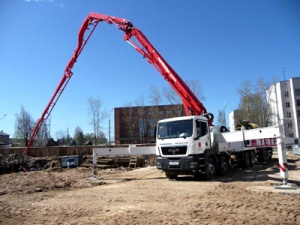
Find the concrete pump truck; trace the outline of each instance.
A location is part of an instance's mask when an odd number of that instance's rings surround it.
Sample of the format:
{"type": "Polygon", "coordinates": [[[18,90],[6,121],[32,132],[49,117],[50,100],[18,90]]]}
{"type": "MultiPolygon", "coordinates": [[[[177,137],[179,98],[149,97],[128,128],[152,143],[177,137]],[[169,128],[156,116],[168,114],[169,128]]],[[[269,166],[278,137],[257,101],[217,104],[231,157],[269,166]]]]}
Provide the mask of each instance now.
{"type": "MultiPolygon", "coordinates": [[[[72,69],[80,54],[87,43],[98,23],[103,21],[117,26],[118,29],[124,32],[124,40],[127,42],[151,64],[152,64],[177,93],[181,97],[185,111],[186,116],[182,117],[165,119],[158,121],[157,128],[155,132],[156,138],[156,146],[140,146],[116,147],[113,151],[111,146],[108,148],[94,149],[94,163],[96,163],[95,157],[103,155],[134,154],[156,154],[157,158],[157,168],[163,170],[168,178],[173,179],[182,174],[188,174],[196,176],[203,175],[208,179],[213,179],[216,174],[224,175],[230,166],[237,164],[248,167],[254,164],[257,153],[262,154],[269,154],[266,158],[270,157],[269,151],[272,146],[283,146],[283,136],[278,127],[271,127],[248,130],[242,129],[236,132],[222,132],[224,129],[219,130],[213,126],[213,115],[207,111],[204,106],[180,77],[152,45],[143,33],[128,20],[112,16],[91,12],[85,19],[80,28],[78,38],[78,44],[69,62],[66,67],[61,80],[49,102],[44,110],[33,131],[24,154],[27,154],[43,122],[48,119],[50,114],[73,74],[72,69]]],[[[286,169],[287,164],[283,161],[282,168],[286,169]]]]}

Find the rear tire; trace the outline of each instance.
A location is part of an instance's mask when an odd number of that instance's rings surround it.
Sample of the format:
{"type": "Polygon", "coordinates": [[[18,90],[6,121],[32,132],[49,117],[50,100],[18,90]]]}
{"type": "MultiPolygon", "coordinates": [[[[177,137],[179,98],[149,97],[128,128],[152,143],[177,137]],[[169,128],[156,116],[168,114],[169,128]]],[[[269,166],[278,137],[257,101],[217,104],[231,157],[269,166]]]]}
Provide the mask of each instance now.
{"type": "Polygon", "coordinates": [[[225,174],[228,172],[229,168],[229,164],[227,158],[225,156],[221,156],[219,163],[218,172],[221,176],[227,175],[225,174]]]}
{"type": "Polygon", "coordinates": [[[268,148],[268,160],[271,160],[272,158],[273,153],[273,149],[272,148],[268,148]]]}
{"type": "Polygon", "coordinates": [[[251,160],[250,157],[251,157],[249,152],[245,152],[244,155],[244,168],[249,169],[250,168],[250,164],[251,160]]]}
{"type": "Polygon", "coordinates": [[[263,155],[263,162],[267,162],[269,158],[269,155],[267,147],[265,150],[264,148],[263,155]]]}
{"type": "Polygon", "coordinates": [[[208,180],[210,180],[214,178],[216,174],[216,165],[214,159],[212,157],[208,157],[206,164],[205,173],[205,178],[208,180]]]}
{"type": "Polygon", "coordinates": [[[255,161],[255,155],[254,151],[251,151],[250,154],[250,167],[253,167],[255,164],[256,159],[255,161]]]}

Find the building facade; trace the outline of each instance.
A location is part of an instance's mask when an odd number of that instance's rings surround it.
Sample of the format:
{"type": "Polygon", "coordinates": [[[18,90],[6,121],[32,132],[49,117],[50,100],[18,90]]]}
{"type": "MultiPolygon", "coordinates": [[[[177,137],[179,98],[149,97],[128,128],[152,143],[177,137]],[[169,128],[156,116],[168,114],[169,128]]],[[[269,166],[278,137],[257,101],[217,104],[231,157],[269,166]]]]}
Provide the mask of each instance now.
{"type": "Polygon", "coordinates": [[[282,124],[284,127],[285,136],[290,137],[295,139],[295,143],[297,144],[299,143],[300,123],[299,125],[300,119],[300,77],[296,77],[285,81],[281,81],[271,86],[266,92],[267,96],[267,100],[269,104],[270,108],[270,126],[273,126],[282,124]]]}
{"type": "Polygon", "coordinates": [[[154,130],[158,120],[173,117],[182,116],[186,115],[182,104],[177,105],[168,105],[148,106],[126,107],[114,108],[114,119],[115,127],[114,132],[115,140],[115,144],[134,144],[155,143],[154,130]]]}

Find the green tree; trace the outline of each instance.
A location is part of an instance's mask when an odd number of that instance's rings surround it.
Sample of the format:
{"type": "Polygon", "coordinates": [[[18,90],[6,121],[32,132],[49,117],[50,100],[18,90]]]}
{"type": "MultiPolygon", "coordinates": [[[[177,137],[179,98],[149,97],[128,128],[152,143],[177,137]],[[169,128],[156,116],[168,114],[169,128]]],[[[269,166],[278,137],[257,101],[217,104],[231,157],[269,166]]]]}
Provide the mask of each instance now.
{"type": "Polygon", "coordinates": [[[108,142],[108,141],[104,133],[100,131],[98,138],[98,143],[101,144],[107,144],[108,142]]]}
{"type": "Polygon", "coordinates": [[[74,139],[76,141],[78,145],[84,145],[85,141],[85,137],[83,132],[81,128],[78,126],[77,126],[75,130],[74,139]]]}

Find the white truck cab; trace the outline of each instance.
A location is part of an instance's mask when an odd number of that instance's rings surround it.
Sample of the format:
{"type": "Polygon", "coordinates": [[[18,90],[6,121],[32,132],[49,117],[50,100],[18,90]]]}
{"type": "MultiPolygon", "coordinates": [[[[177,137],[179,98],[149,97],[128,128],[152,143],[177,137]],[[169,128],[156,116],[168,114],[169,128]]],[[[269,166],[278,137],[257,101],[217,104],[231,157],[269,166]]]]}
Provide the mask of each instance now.
{"type": "MultiPolygon", "coordinates": [[[[168,178],[175,178],[180,174],[192,174],[196,175],[200,173],[202,168],[204,173],[206,167],[208,154],[215,157],[215,150],[212,146],[211,135],[211,130],[209,126],[207,118],[204,116],[185,116],[174,118],[161,120],[158,122],[156,136],[156,142],[157,168],[163,170],[168,178]]],[[[212,174],[207,175],[211,178],[214,176],[216,168],[214,160],[213,168],[212,174]]]]}

